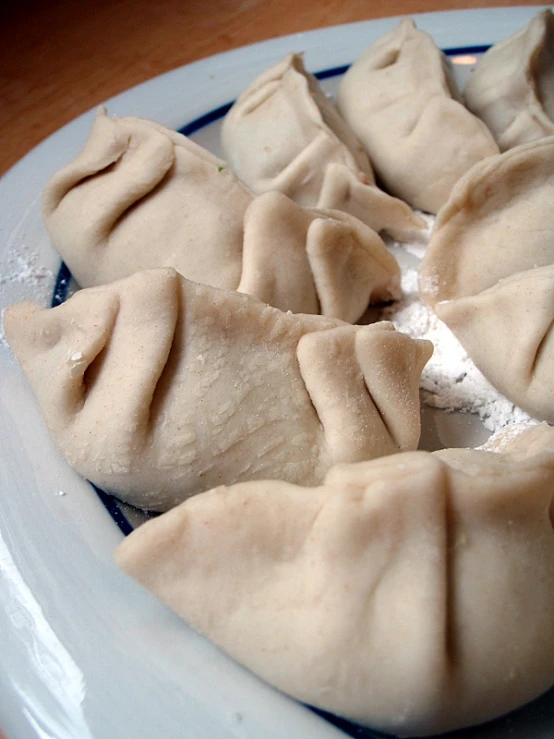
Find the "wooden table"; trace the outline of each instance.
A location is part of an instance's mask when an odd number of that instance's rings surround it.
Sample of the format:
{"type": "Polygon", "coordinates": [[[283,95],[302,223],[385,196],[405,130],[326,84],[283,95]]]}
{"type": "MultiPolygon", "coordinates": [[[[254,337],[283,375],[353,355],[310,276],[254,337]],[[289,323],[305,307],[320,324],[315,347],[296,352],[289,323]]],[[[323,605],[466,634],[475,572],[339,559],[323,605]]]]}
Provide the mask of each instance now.
{"type": "Polygon", "coordinates": [[[541,1],[509,0],[396,0],[219,0],[27,0],[3,0],[0,6],[0,175],[44,138],[78,115],[123,90],[164,72],[197,59],[253,42],[324,26],[388,16],[453,9],[498,6],[537,5],[541,1]]]}
{"type": "Polygon", "coordinates": [[[540,4],[520,0],[373,0],[43,0],[3,0],[0,5],[0,175],[40,141],[73,118],[117,93],[163,72],[209,55],[260,40],[319,27],[379,17],[449,9],[540,4]]]}

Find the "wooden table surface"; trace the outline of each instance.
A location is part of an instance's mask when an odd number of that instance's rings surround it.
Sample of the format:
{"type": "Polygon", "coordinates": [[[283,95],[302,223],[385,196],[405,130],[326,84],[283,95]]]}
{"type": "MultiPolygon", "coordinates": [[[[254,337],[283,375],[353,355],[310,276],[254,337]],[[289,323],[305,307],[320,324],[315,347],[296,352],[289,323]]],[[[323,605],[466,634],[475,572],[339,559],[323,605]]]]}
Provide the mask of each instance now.
{"type": "Polygon", "coordinates": [[[123,90],[164,72],[195,60],[253,42],[319,27],[380,17],[444,10],[496,6],[539,5],[541,1],[509,0],[396,0],[224,0],[41,0],[3,0],[0,5],[0,175],[41,140],[78,115],[123,90]]]}
{"type": "Polygon", "coordinates": [[[117,93],[161,73],[198,59],[256,41],[330,25],[380,17],[450,9],[541,4],[521,0],[325,0],[0,0],[0,175],[40,141],[73,118],[117,93]]]}

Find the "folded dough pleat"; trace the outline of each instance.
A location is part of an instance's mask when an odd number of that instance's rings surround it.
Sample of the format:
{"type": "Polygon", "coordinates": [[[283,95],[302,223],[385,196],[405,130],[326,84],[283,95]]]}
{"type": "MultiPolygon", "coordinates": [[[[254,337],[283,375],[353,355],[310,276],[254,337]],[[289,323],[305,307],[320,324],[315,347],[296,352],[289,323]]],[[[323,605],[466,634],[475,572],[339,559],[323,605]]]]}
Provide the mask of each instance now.
{"type": "Polygon", "coordinates": [[[398,332],[386,321],[365,327],[364,331],[355,333],[348,327],[306,334],[300,340],[297,353],[301,375],[323,428],[333,462],[361,460],[416,448],[419,440],[419,429],[410,423],[406,424],[406,418],[417,417],[419,405],[419,378],[430,354],[424,347],[398,332]]]}
{"type": "Polygon", "coordinates": [[[535,16],[525,28],[489,49],[478,62],[464,90],[464,98],[468,108],[485,122],[495,137],[501,151],[547,136],[554,135],[554,16],[550,9],[544,9],[535,16]]]}
{"type": "Polygon", "coordinates": [[[392,197],[376,186],[363,183],[351,170],[339,164],[331,163],[326,168],[317,204],[317,209],[332,209],[345,212],[357,218],[378,233],[385,231],[397,241],[402,242],[411,239],[425,227],[425,221],[419,216],[402,200],[392,197]]]}
{"type": "Polygon", "coordinates": [[[478,161],[498,152],[498,147],[484,123],[468,111],[463,105],[447,60],[428,34],[417,29],[412,19],[404,19],[399,25],[372,44],[345,74],[339,86],[338,97],[339,110],[367,150],[379,180],[387,191],[401,198],[411,205],[435,214],[448,198],[455,182],[478,161]]]}
{"type": "Polygon", "coordinates": [[[343,458],[334,439],[359,433],[358,453],[344,452],[358,460],[417,446],[420,428],[418,397],[419,374],[432,351],[431,343],[400,337],[388,323],[358,327],[318,316],[282,312],[240,293],[189,282],[172,269],[146,271],[112,284],[80,291],[60,307],[48,310],[27,302],[9,307],[4,314],[5,334],[36,395],[51,434],[69,463],[83,476],[126,501],[143,509],[166,510],[190,496],[222,483],[270,477],[308,485],[318,484],[331,464],[343,458]],[[313,393],[305,378],[327,366],[331,368],[326,387],[313,393]],[[299,357],[302,340],[314,334],[311,345],[321,346],[314,360],[299,357]],[[399,367],[384,367],[382,357],[390,353],[391,336],[397,336],[395,360],[399,367]],[[344,364],[338,365],[324,351],[329,342],[337,344],[344,364]],[[357,375],[359,382],[344,389],[344,376],[357,375]],[[377,408],[361,425],[360,409],[377,408]],[[356,336],[357,353],[341,350],[356,336]],[[343,393],[344,407],[334,407],[334,394],[343,393]],[[373,385],[369,375],[374,372],[380,375],[373,385]]]}
{"type": "Polygon", "coordinates": [[[250,191],[228,171],[223,162],[187,138],[153,122],[136,118],[110,118],[102,108],[97,115],[84,150],[76,159],[54,175],[45,188],[43,199],[44,220],[53,242],[81,287],[104,284],[144,269],[172,266],[184,273],[188,278],[221,287],[237,286],[242,266],[242,238],[244,213],[252,198],[250,191]]]}
{"type": "MultiPolygon", "coordinates": [[[[153,122],[133,118],[111,119],[100,109],[84,150],[73,162],[58,172],[46,186],[43,200],[45,221],[52,239],[81,287],[108,283],[143,269],[173,267],[190,280],[222,288],[237,289],[286,311],[319,313],[353,322],[363,316],[369,302],[398,296],[399,266],[370,227],[332,212],[304,209],[276,192],[257,198],[229,170],[225,163],[183,136],[153,122]],[[326,228],[320,229],[321,220],[329,220],[326,228]]],[[[402,218],[402,207],[394,217],[402,218]]]]}
{"type": "Polygon", "coordinates": [[[554,136],[517,147],[477,164],[455,187],[449,200],[438,216],[427,251],[420,267],[420,292],[423,299],[453,331],[487,379],[511,400],[536,418],[554,422],[554,356],[552,347],[554,318],[554,220],[552,213],[552,194],[554,186],[554,136]]]}
{"type": "Polygon", "coordinates": [[[320,88],[318,80],[305,69],[302,55],[290,53],[281,61],[258,76],[240,96],[224,119],[222,129],[222,144],[225,155],[238,176],[257,193],[279,190],[302,206],[341,210],[354,215],[376,231],[385,230],[400,240],[406,240],[415,232],[425,227],[424,221],[405,203],[388,195],[375,186],[372,169],[367,155],[358,139],[320,88]]]}
{"type": "Polygon", "coordinates": [[[435,453],[413,452],[330,469],[322,486],[308,489],[274,481],[258,481],[214,489],[141,526],[119,545],[115,554],[118,564],[192,625],[265,680],[299,700],[402,737],[434,734],[488,720],[537,697],[554,683],[554,641],[551,628],[554,617],[554,538],[552,508],[554,483],[554,431],[545,425],[531,429],[501,453],[452,449],[435,453]]]}
{"type": "Polygon", "coordinates": [[[269,192],[254,199],[245,214],[243,272],[237,289],[282,310],[290,310],[296,313],[318,313],[350,322],[358,320],[369,304],[398,298],[400,294],[400,268],[380,237],[355,218],[336,211],[319,211],[300,208],[290,199],[278,192],[269,192]]]}
{"type": "Polygon", "coordinates": [[[494,387],[523,407],[533,416],[554,422],[554,382],[552,373],[554,365],[554,264],[516,274],[475,295],[437,303],[434,308],[438,317],[448,325],[494,387]],[[491,347],[495,351],[491,358],[491,347]]]}
{"type": "Polygon", "coordinates": [[[327,164],[338,163],[363,176],[368,185],[374,183],[371,165],[364,149],[331,101],[322,91],[316,78],[305,70],[302,55],[289,53],[285,58],[258,76],[239,97],[224,119],[221,134],[223,150],[230,164],[240,177],[257,191],[279,189],[302,205],[313,207],[316,203],[327,164]]]}
{"type": "MultiPolygon", "coordinates": [[[[43,196],[43,209],[47,225],[55,230],[59,219],[67,216],[58,210],[62,201],[67,198],[64,205],[78,224],[83,215],[82,210],[86,215],[84,237],[99,245],[103,244],[124,213],[158,186],[166,176],[174,163],[173,143],[163,134],[157,135],[149,129],[138,129],[135,133],[130,152],[130,133],[122,126],[116,126],[103,109],[99,109],[89,138],[80,156],[70,166],[59,171],[50,179],[43,196]],[[104,180],[100,183],[97,175],[104,171],[110,172],[109,187],[104,180]],[[81,197],[75,198],[71,193],[77,187],[81,197]],[[83,194],[88,192],[93,195],[83,202],[83,194]]],[[[76,271],[80,273],[80,268],[76,266],[76,271]]]]}

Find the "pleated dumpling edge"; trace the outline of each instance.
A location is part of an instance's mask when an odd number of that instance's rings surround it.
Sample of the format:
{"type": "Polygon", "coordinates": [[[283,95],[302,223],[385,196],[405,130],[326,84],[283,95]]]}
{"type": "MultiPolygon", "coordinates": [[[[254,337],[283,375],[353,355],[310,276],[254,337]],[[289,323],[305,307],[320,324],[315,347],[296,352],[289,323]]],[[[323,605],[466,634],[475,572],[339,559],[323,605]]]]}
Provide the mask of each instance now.
{"type": "Polygon", "coordinates": [[[134,531],[116,550],[116,562],[193,626],[264,680],[302,701],[368,726],[405,737],[435,734],[483,722],[507,712],[537,697],[554,683],[554,641],[550,630],[554,615],[554,496],[554,430],[545,425],[526,431],[515,450],[506,445],[503,453],[451,449],[439,453],[413,452],[330,469],[321,487],[303,488],[274,481],[260,481],[213,489],[134,531]]]}
{"type": "Polygon", "coordinates": [[[420,266],[419,281],[421,297],[452,330],[482,373],[504,395],[535,418],[554,422],[554,222],[552,207],[552,193],[554,185],[554,136],[518,146],[475,165],[456,185],[448,202],[439,213],[428,248],[420,266]]]}

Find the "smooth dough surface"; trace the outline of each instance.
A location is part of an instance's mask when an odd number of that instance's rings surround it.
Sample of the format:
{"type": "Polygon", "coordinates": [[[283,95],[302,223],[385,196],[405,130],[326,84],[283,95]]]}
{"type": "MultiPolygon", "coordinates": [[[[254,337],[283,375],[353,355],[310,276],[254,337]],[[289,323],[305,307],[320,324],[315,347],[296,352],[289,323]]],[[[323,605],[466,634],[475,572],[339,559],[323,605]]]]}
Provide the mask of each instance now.
{"type": "Polygon", "coordinates": [[[105,286],[80,291],[58,308],[46,309],[29,302],[8,307],[3,317],[6,336],[34,391],[51,434],[69,463],[80,473],[100,487],[141,508],[164,511],[192,495],[220,484],[269,477],[309,485],[320,483],[327,469],[337,461],[366,459],[417,447],[420,430],[418,385],[421,370],[433,351],[430,342],[412,340],[384,322],[367,326],[354,326],[318,316],[287,314],[240,293],[191,283],[170,268],[143,272],[105,286]]]}
{"type": "Polygon", "coordinates": [[[366,148],[379,181],[388,192],[425,211],[436,213],[447,200],[456,181],[476,163],[485,157],[498,153],[498,147],[484,123],[464,107],[446,58],[427,33],[418,30],[411,19],[403,19],[398,26],[372,44],[345,74],[339,86],[338,99],[339,110],[366,148]]]}
{"type": "Polygon", "coordinates": [[[425,226],[424,221],[411,210],[407,204],[387,194],[375,186],[372,169],[367,154],[359,141],[320,87],[318,80],[305,69],[302,55],[290,53],[281,61],[257,77],[241,95],[224,118],[221,135],[224,154],[237,175],[257,193],[279,190],[302,206],[342,210],[358,217],[376,231],[385,230],[399,240],[406,239],[425,226]]]}
{"type": "Polygon", "coordinates": [[[468,107],[485,122],[495,137],[501,151],[547,136],[554,135],[554,15],[550,9],[545,9],[537,14],[526,27],[513,36],[493,46],[478,62],[464,90],[464,98],[468,107]]]}
{"type": "Polygon", "coordinates": [[[400,268],[376,232],[352,216],[329,210],[304,209],[281,194],[273,191],[257,198],[229,169],[225,163],[189,139],[154,122],[136,118],[110,118],[104,110],[99,110],[83,152],[48,182],[43,195],[44,219],[52,241],[81,287],[102,285],[145,269],[172,267],[189,279],[220,288],[237,289],[281,309],[305,313],[323,313],[352,323],[360,318],[370,302],[398,296],[400,268]]]}
{"type": "Polygon", "coordinates": [[[399,454],[363,463],[336,465],[319,488],[305,488],[274,481],[260,481],[219,488],[196,497],[136,530],[115,549],[118,564],[190,623],[259,676],[295,698],[369,726],[403,736],[425,736],[486,721],[532,700],[554,684],[554,528],[554,430],[545,424],[529,430],[502,453],[457,449],[399,454]]]}
{"type": "Polygon", "coordinates": [[[438,215],[430,243],[420,268],[420,292],[423,299],[453,331],[478,367],[493,385],[511,400],[536,418],[554,422],[554,210],[554,136],[516,147],[478,164],[456,185],[449,201],[438,215]]]}

